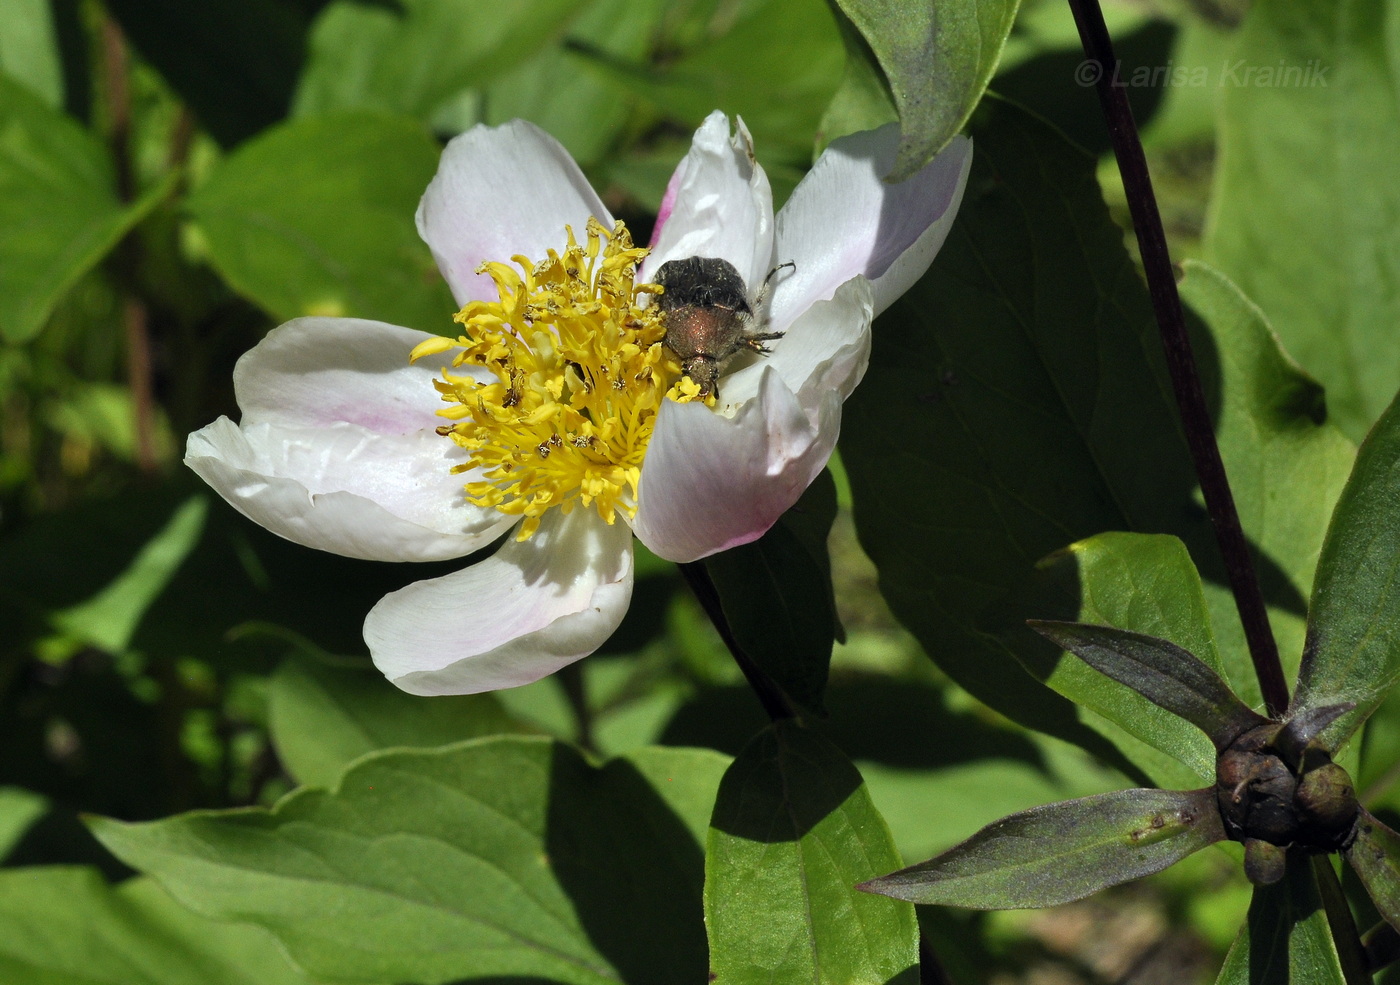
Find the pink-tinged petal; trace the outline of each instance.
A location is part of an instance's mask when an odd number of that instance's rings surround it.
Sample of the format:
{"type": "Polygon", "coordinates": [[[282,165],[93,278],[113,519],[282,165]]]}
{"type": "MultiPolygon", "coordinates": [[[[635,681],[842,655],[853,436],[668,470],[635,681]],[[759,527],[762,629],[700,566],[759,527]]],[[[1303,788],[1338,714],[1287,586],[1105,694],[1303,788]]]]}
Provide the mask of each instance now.
{"type": "Polygon", "coordinates": [[[667,401],[661,407],[644,464],[633,531],[652,552],[671,561],[688,562],[757,539],[794,503],[827,462],[839,432],[841,398],[835,390],[823,394],[813,421],[772,367],[763,367],[755,396],[728,418],[697,402],[683,404],[667,401]]]}
{"type": "MultiPolygon", "coordinates": [[[[416,345],[434,335],[366,319],[300,318],[279,326],[239,360],[234,373],[235,390],[244,426],[262,423],[315,427],[347,422],[384,434],[408,434],[444,423],[435,413],[444,404],[433,385],[448,357],[428,357],[410,365],[408,356],[416,345]]],[[[471,374],[473,366],[453,372],[471,374]]]]}
{"type": "Polygon", "coordinates": [[[971,160],[972,144],[959,136],[932,161],[908,180],[892,185],[882,181],[894,163],[899,137],[897,124],[833,140],[801,182],[776,219],[776,263],[795,262],[795,269],[776,278],[770,315],[775,328],[782,329],[816,301],[831,297],[838,286],[860,274],[872,282],[876,314],[880,313],[926,271],[947,235],[960,203],[971,160]]]}
{"type": "Polygon", "coordinates": [[[469,476],[450,474],[451,467],[465,459],[460,447],[428,430],[406,435],[380,435],[356,425],[343,423],[324,427],[286,427],[268,423],[239,426],[223,417],[190,436],[184,462],[235,508],[256,523],[293,542],[345,556],[386,561],[439,560],[463,556],[490,544],[513,520],[503,514],[467,503],[462,486],[469,476]]]}
{"type": "Polygon", "coordinates": [[[380,600],[365,621],[364,636],[375,664],[392,682],[407,692],[425,695],[474,693],[531,683],[594,651],[613,633],[628,608],[633,584],[631,533],[623,522],[608,526],[592,508],[578,508],[567,516],[552,510],[531,539],[521,542],[510,539],[494,556],[453,574],[413,584],[380,600]]]}
{"type": "Polygon", "coordinates": [[[690,151],[675,171],[667,192],[671,207],[653,241],[653,252],[642,265],[639,280],[653,280],[660,265],[668,260],[695,256],[723,258],[733,264],[749,286],[760,284],[772,266],[773,223],[772,196],[767,178],[753,156],[752,140],[741,120],[736,121],[736,131],[731,137],[728,117],[716,110],[697,130],[690,151]]]}
{"type": "Polygon", "coordinates": [[[827,393],[835,393],[843,402],[862,378],[869,361],[873,307],[870,284],[862,277],[856,277],[839,287],[832,299],[815,303],[789,325],[783,338],[772,342],[770,355],[749,357],[748,364],[720,380],[718,411],[729,417],[757,394],[764,366],[775,370],[812,420],[816,418],[827,393]]]}
{"type": "Polygon", "coordinates": [[[417,209],[418,231],[432,252],[459,305],[472,300],[497,300],[497,292],[490,278],[474,272],[483,261],[510,262],[511,256],[522,255],[533,261],[543,259],[548,249],[562,250],[566,242],[564,228],[568,224],[582,242],[590,215],[611,229],[613,219],[566,150],[555,139],[529,122],[514,120],[495,128],[479,125],[451,140],[444,150],[436,173],[417,209]]]}

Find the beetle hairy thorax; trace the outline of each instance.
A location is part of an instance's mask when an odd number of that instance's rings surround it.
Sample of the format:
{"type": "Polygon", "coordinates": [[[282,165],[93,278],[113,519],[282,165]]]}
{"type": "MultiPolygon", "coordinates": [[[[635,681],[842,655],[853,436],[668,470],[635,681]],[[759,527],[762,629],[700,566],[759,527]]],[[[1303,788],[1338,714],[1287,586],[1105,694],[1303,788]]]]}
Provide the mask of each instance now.
{"type": "Polygon", "coordinates": [[[682,372],[697,384],[702,398],[717,393],[717,382],[724,365],[735,355],[746,350],[763,354],[771,351],[762,343],[780,338],[784,333],[764,331],[767,325],[764,301],[769,283],[776,272],[793,264],[784,264],[770,272],[757,296],[750,298],[738,270],[725,259],[697,256],[665,262],[658,270],[655,281],[665,290],[657,300],[665,321],[664,345],[682,362],[682,372]]]}

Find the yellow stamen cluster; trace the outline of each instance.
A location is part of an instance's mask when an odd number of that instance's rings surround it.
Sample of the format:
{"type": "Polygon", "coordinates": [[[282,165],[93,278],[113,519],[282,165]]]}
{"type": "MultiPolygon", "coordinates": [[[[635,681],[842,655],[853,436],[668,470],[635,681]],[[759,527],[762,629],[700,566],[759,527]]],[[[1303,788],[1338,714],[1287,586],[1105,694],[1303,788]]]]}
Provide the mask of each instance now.
{"type": "MultiPolygon", "coordinates": [[[[453,471],[479,470],[482,478],[465,484],[468,501],[523,517],[518,539],[532,535],[546,511],[557,506],[567,514],[578,504],[593,507],[611,525],[619,514],[634,517],[642,464],[658,408],[681,370],[674,356],[661,345],[665,328],[658,305],[638,306],[644,295],[660,293],[658,286],[634,283],[636,268],[649,250],[634,247],[623,223],[610,232],[590,218],[584,247],[566,226],[567,246],[535,264],[523,256],[511,257],[517,268],[498,262],[485,262],[478,270],[494,280],[500,301],[471,301],[455,316],[465,333],[455,341],[445,338],[428,340],[413,349],[412,360],[458,348],[451,366],[482,366],[496,378],[492,383],[445,370],[435,385],[447,405],[436,413],[453,422],[437,429],[467,450],[470,458],[453,471]]],[[[675,399],[690,400],[697,388],[683,379],[670,394],[675,399]]]]}

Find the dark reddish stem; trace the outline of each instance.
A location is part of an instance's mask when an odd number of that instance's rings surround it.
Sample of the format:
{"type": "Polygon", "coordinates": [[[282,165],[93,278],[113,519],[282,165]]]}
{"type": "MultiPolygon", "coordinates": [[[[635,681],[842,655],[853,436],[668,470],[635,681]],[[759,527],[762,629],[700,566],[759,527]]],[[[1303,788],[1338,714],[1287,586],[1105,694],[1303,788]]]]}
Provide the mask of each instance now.
{"type": "Polygon", "coordinates": [[[1188,334],[1162,224],[1144,154],[1125,88],[1117,82],[1117,59],[1097,0],[1069,0],[1087,59],[1096,65],[1098,92],[1127,197],[1149,289],[1184,430],[1221,553],[1268,713],[1277,718],[1289,704],[1289,694],[1257,575],[1219,451],[1188,334]]]}
{"type": "MultiPolygon", "coordinates": [[[[128,380],[132,395],[137,465],[145,473],[154,473],[159,465],[155,445],[154,389],[147,307],[136,291],[135,276],[139,263],[139,246],[133,233],[129,233],[118,249],[117,259],[124,275],[122,317],[127,353],[128,380]]],[[[127,49],[119,27],[111,17],[103,17],[101,33],[103,76],[108,113],[108,139],[116,170],[118,195],[128,205],[136,198],[136,184],[131,165],[130,143],[131,131],[131,103],[127,49]]]]}

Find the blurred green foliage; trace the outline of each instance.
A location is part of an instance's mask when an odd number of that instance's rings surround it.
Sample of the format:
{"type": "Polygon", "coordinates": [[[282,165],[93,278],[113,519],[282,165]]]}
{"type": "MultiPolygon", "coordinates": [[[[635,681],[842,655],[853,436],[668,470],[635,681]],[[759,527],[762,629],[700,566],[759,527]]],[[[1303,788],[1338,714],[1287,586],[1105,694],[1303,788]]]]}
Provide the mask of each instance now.
{"type": "MultiPolygon", "coordinates": [[[[839,818],[784,842],[788,867],[834,843],[865,846],[887,869],[949,847],[1002,814],[1191,772],[1201,749],[1168,760],[1114,724],[1133,712],[1023,628],[1027,616],[1081,618],[1164,635],[1219,663],[1246,700],[1258,698],[1167,392],[1096,98],[1074,75],[1083,54],[1060,0],[945,4],[955,41],[917,17],[875,45],[858,31],[889,4],[814,0],[10,0],[0,5],[0,858],[0,974],[14,982],[308,982],[320,975],[380,981],[520,973],[566,982],[696,980],[705,973],[700,860],[725,756],[761,772],[795,768],[749,742],[769,723],[672,565],[640,556],[633,610],[605,650],[562,676],[492,697],[415,699],[391,689],[363,657],[361,618],[383,593],[461,563],[414,569],[335,558],[286,544],[237,516],[180,466],[182,436],[235,408],[233,362],[280,319],[339,313],[446,331],[454,305],[414,227],[413,211],[444,140],[476,124],[526,117],[557,136],[641,242],[697,123],[715,107],[745,118],[779,204],[832,137],[904,114],[907,164],[967,125],[978,149],[962,217],[933,271],[879,323],[871,371],[848,408],[835,493],[729,563],[726,603],[758,647],[800,656],[785,672],[802,704],[827,713],[802,740],[842,781],[839,818]],[[394,911],[403,950],[357,967],[353,947],[395,892],[414,898],[450,934],[491,936],[448,904],[463,858],[491,848],[438,845],[412,874],[387,863],[353,888],[354,923],[278,925],[303,974],[263,930],[282,898],[192,810],[269,806],[300,785],[313,786],[249,822],[294,857],[299,817],[320,846],[351,835],[370,794],[341,777],[385,776],[405,819],[432,817],[434,783],[462,798],[520,798],[542,825],[510,850],[520,866],[547,854],[555,862],[507,885],[520,922],[536,920],[531,886],[559,913],[629,871],[650,903],[561,919],[570,954],[551,964],[517,942],[490,968],[418,948],[414,918],[394,911]],[[579,800],[576,827],[545,830],[552,783],[558,797],[639,797],[680,847],[667,859],[610,804],[579,800]],[[794,592],[818,618],[766,624],[748,557],[811,575],[794,592]],[[81,812],[154,826],[102,828],[126,863],[164,872],[180,904],[128,870],[76,820],[81,812]],[[693,920],[677,958],[626,944],[626,919],[667,934],[677,913],[693,920]],[[476,748],[543,770],[524,793],[501,763],[493,787],[468,783],[476,748]],[[168,845],[229,850],[215,890],[168,845]],[[33,947],[39,933],[89,950],[33,947]],[[600,766],[551,739],[614,758],[600,766]],[[934,105],[914,105],[934,79],[934,105]]],[[[1288,663],[1296,667],[1322,534],[1359,442],[1399,385],[1400,182],[1394,172],[1400,8],[1394,0],[1107,3],[1125,80],[1141,67],[1174,66],[1185,81],[1130,85],[1176,255],[1200,257],[1183,282],[1227,460],[1288,663]],[[1330,67],[1332,86],[1231,85],[1224,70],[1280,60],[1330,67]]],[[[1041,968],[1093,969],[1057,930],[1023,916],[920,912],[923,939],[958,985],[1041,968]]],[[[1227,846],[1154,878],[1145,889],[1159,942],[1187,941],[1212,977],[1242,920],[1249,895],[1227,846]]],[[[1361,800],[1385,820],[1400,817],[1400,698],[1384,700],[1354,749],[1361,800]]],[[[882,910],[905,951],[861,971],[903,982],[913,925],[882,910]]],[[[734,788],[721,797],[730,834],[760,822],[734,788]]],[[[1305,932],[1322,933],[1306,889],[1285,885],[1305,932]]],[[[829,871],[811,892],[821,906],[843,894],[829,871]]],[[[771,861],[722,845],[755,872],[771,861]]],[[[754,900],[736,931],[766,918],[754,900]]],[[[329,908],[352,880],[325,883],[329,908]]],[[[1245,977],[1237,944],[1225,980],[1245,977]]],[[[776,818],[807,801],[763,805],[776,818]]]]}

